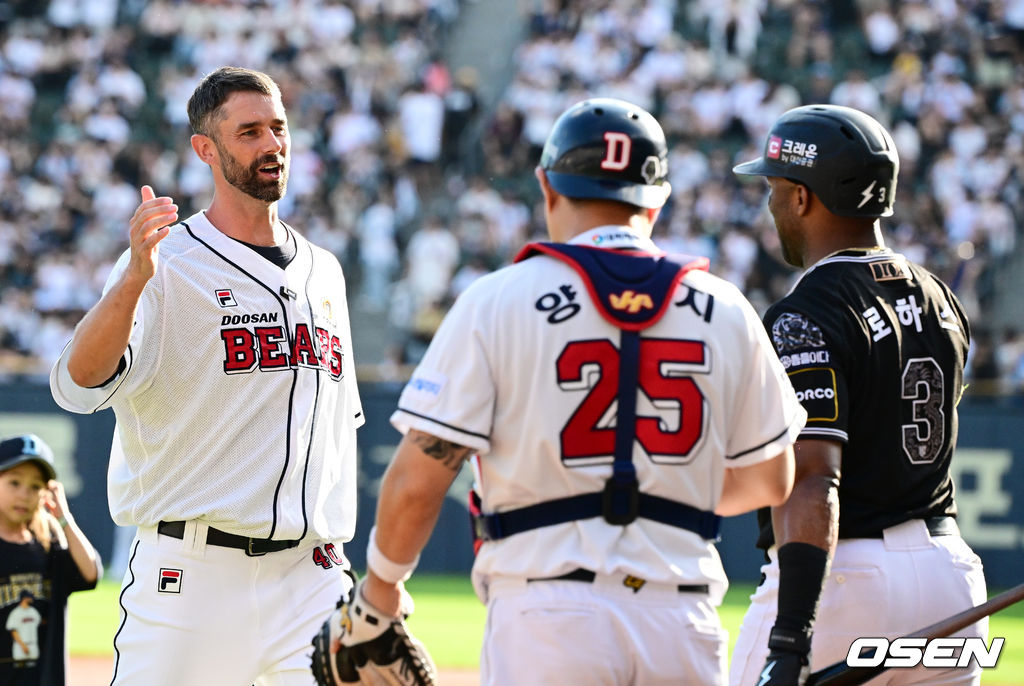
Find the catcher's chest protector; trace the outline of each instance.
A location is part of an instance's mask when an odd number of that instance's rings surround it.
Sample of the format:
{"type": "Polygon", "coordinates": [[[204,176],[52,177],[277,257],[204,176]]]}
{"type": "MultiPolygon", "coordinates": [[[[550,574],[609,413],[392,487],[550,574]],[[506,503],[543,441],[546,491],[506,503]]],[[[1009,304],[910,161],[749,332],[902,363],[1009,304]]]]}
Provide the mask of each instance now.
{"type": "Polygon", "coordinates": [[[654,254],[639,251],[611,250],[559,243],[540,242],[527,244],[514,259],[518,262],[538,254],[545,254],[565,262],[575,270],[587,285],[589,295],[606,319],[622,330],[640,331],[653,325],[663,316],[670,302],[670,297],[686,273],[694,269],[707,271],[709,266],[708,258],[682,255],[654,254]]]}

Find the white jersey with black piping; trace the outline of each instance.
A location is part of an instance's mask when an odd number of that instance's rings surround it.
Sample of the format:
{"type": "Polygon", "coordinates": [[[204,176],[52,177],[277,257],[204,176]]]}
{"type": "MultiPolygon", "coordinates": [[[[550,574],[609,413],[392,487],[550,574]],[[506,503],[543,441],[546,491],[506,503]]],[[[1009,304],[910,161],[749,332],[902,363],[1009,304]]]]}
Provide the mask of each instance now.
{"type": "MultiPolygon", "coordinates": [[[[601,491],[612,470],[617,397],[620,330],[599,312],[582,277],[569,264],[541,254],[479,279],[456,301],[402,395],[391,422],[403,432],[413,428],[478,450],[478,487],[483,512],[502,512],[560,498],[601,491]]],[[[794,441],[806,417],[754,310],[733,285],[706,272],[693,270],[675,288],[663,317],[641,333],[642,348],[636,407],[638,429],[632,456],[641,492],[687,504],[702,511],[713,511],[719,500],[726,468],[747,466],[773,457],[794,441]]],[[[710,584],[719,598],[727,582],[713,543],[691,531],[640,518],[622,527],[593,517],[539,528],[483,544],[475,561],[474,580],[481,595],[488,576],[552,577],[580,567],[600,573],[626,573],[648,580],[680,584],[710,584]]],[[[640,257],[658,252],[654,245],[621,227],[603,227],[578,236],[572,244],[619,250],[635,250],[640,257]]],[[[641,309],[649,305],[641,292],[615,293],[614,307],[641,309]]]]}
{"type": "MultiPolygon", "coordinates": [[[[109,465],[108,486],[111,514],[119,525],[155,526],[160,520],[200,519],[214,528],[257,538],[348,540],[354,530],[356,479],[355,429],[364,422],[354,371],[345,281],[337,258],[288,229],[298,248],[295,256],[284,270],[216,229],[201,212],[174,226],[160,245],[158,269],[143,291],[126,356],[126,369],[102,388],[86,389],[73,384],[67,372],[66,349],[50,375],[56,402],[69,411],[87,413],[113,407],[117,421],[109,465]]],[[[129,263],[126,250],[108,280],[107,289],[129,263]]]]}

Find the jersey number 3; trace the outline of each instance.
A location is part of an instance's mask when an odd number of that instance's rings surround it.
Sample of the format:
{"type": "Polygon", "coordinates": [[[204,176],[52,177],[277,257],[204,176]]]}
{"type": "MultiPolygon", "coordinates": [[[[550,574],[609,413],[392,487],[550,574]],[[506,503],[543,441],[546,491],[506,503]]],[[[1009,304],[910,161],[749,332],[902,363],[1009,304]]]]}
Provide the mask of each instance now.
{"type": "MultiPolygon", "coordinates": [[[[708,372],[708,363],[705,345],[700,341],[661,339],[642,339],[640,346],[639,388],[650,401],[659,416],[643,416],[643,403],[638,403],[635,431],[636,439],[656,463],[683,463],[702,437],[705,424],[705,402],[700,388],[689,374],[708,372]]],[[[615,429],[608,418],[618,395],[620,355],[614,344],[606,339],[570,342],[557,359],[557,376],[560,388],[565,391],[590,390],[563,428],[560,435],[562,458],[567,464],[589,464],[609,461],[615,449],[615,429]]]]}
{"type": "Polygon", "coordinates": [[[912,358],[907,362],[902,375],[902,398],[910,403],[910,415],[912,423],[902,425],[903,450],[912,464],[926,464],[934,462],[945,446],[944,378],[942,370],[936,361],[930,358],[912,358]]]}

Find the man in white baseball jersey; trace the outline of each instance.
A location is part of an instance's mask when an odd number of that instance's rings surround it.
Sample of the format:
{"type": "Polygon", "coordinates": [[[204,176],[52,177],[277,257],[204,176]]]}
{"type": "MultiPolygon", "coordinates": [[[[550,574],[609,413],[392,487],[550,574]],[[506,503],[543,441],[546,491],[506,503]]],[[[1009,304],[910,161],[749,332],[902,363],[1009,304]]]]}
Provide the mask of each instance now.
{"type": "Polygon", "coordinates": [[[642,109],[621,100],[591,99],[571,107],[555,122],[537,170],[551,242],[528,245],[515,264],[478,280],[455,302],[402,395],[391,422],[405,434],[385,475],[368,551],[368,575],[356,592],[381,614],[398,613],[403,581],[410,575],[436,521],[445,494],[465,459],[476,453],[478,554],[473,569],[473,585],[488,611],[481,666],[483,685],[590,684],[723,684],[726,670],[726,639],[715,610],[728,584],[715,548],[719,518],[785,500],[792,482],[792,445],[806,418],[754,310],[735,287],[707,273],[707,260],[665,255],[648,238],[668,192],[665,136],[655,119],[642,109]]]}
{"type": "Polygon", "coordinates": [[[226,66],[205,76],[188,102],[194,152],[212,169],[215,191],[209,208],[177,223],[176,205],[143,185],[141,202],[130,222],[130,245],[113,270],[102,298],[85,316],[51,374],[52,394],[62,407],[81,414],[113,407],[117,421],[108,474],[109,505],[117,524],[139,526],[120,598],[123,613],[115,639],[114,684],[201,686],[212,684],[311,685],[308,637],[322,623],[334,599],[351,587],[341,543],[352,538],[355,513],[355,430],[363,421],[355,380],[344,277],[336,257],[310,243],[278,218],[277,202],[285,192],[290,157],[288,120],[277,84],[260,72],[226,66]]]}

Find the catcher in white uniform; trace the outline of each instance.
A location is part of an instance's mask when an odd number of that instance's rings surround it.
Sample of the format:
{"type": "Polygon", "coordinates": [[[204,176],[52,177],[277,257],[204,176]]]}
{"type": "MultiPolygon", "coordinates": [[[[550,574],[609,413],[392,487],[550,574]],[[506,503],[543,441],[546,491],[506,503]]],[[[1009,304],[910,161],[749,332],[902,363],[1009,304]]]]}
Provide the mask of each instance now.
{"type": "Polygon", "coordinates": [[[317,637],[321,683],[338,683],[357,652],[364,616],[391,618],[403,614],[403,587],[432,531],[446,492],[465,460],[474,454],[478,493],[472,504],[479,548],[473,571],[473,584],[488,611],[481,665],[483,685],[589,684],[723,684],[726,672],[726,639],[715,610],[728,584],[715,548],[719,518],[785,500],[792,483],[792,445],[806,418],[753,308],[732,285],[707,273],[707,260],[665,255],[648,238],[668,193],[665,136],[652,115],[624,101],[592,98],[568,109],[554,125],[537,171],[552,243],[527,245],[515,264],[479,280],[456,301],[403,393],[391,422],[405,434],[384,478],[367,556],[368,574],[357,590],[354,608],[344,605],[317,637]]]}
{"type": "Polygon", "coordinates": [[[355,380],[344,277],[336,257],[309,243],[277,217],[277,201],[285,193],[290,151],[287,118],[277,85],[264,73],[225,67],[204,77],[189,102],[193,150],[212,170],[216,194],[207,210],[175,224],[177,207],[146,185],[130,226],[130,246],[112,272],[101,300],[85,316],[51,374],[52,394],[62,407],[81,414],[113,407],[117,420],[108,473],[109,507],[117,524],[139,526],[120,598],[122,617],[116,636],[113,684],[200,686],[212,684],[311,685],[308,636],[321,625],[335,599],[352,587],[341,544],[352,537],[355,513],[355,430],[363,421],[355,380]]]}

